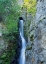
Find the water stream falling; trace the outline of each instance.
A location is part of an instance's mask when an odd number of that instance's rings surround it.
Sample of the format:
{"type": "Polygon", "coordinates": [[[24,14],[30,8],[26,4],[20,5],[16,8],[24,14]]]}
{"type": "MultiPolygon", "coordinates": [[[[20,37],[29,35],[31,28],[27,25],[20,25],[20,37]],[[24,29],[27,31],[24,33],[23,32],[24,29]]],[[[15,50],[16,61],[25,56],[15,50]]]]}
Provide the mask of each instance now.
{"type": "Polygon", "coordinates": [[[20,24],[20,28],[19,29],[20,35],[22,42],[22,46],[20,58],[20,63],[18,64],[25,64],[25,52],[26,46],[26,42],[24,38],[24,34],[23,27],[24,29],[23,24],[23,20],[21,18],[19,22],[20,24]]]}

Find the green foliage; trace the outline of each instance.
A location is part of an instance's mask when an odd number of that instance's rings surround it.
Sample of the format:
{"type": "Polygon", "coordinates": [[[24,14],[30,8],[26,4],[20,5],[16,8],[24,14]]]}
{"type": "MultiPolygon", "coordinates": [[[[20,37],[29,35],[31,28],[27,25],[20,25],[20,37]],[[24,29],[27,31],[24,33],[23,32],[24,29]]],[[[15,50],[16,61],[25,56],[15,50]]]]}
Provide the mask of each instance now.
{"type": "Polygon", "coordinates": [[[14,30],[14,32],[17,31],[17,21],[16,21],[14,16],[13,15],[9,15],[7,18],[7,20],[6,24],[5,24],[9,32],[13,32],[14,30]]]}
{"type": "Polygon", "coordinates": [[[0,15],[4,16],[8,11],[8,9],[11,4],[10,5],[10,0],[0,0],[0,15]]]}
{"type": "Polygon", "coordinates": [[[36,0],[24,0],[24,2],[23,7],[27,9],[27,14],[29,12],[30,13],[34,16],[36,12],[36,0]]]}
{"type": "Polygon", "coordinates": [[[2,60],[4,61],[0,64],[10,64],[10,63],[12,56],[16,54],[15,49],[17,48],[17,44],[18,30],[18,18],[20,14],[20,9],[21,9],[19,5],[18,7],[17,0],[0,0],[0,18],[2,18],[2,22],[6,28],[5,32],[4,30],[3,32],[3,36],[6,41],[7,39],[8,46],[9,44],[7,51],[5,53],[4,52],[0,58],[2,60]]]}
{"type": "Polygon", "coordinates": [[[31,9],[28,9],[29,13],[30,13],[34,16],[36,12],[36,7],[31,7],[31,9]]]}
{"type": "Polygon", "coordinates": [[[6,56],[6,53],[4,53],[1,57],[3,60],[6,56]]]}
{"type": "Polygon", "coordinates": [[[13,50],[9,51],[8,51],[3,54],[2,55],[0,58],[0,60],[1,58],[3,62],[0,64],[10,64],[12,56],[15,55],[15,50],[11,51],[13,50]],[[13,55],[13,53],[14,53],[14,54],[13,55]]]}
{"type": "Polygon", "coordinates": [[[7,28],[8,32],[14,32],[18,31],[18,24],[17,26],[18,22],[18,18],[20,14],[20,5],[19,7],[16,1],[17,0],[12,0],[14,1],[10,1],[12,2],[10,7],[9,8],[9,14],[6,15],[5,20],[5,24],[7,28]]]}
{"type": "Polygon", "coordinates": [[[2,32],[5,34],[6,32],[8,34],[9,33],[13,33],[18,34],[18,18],[20,14],[20,9],[21,9],[19,5],[18,7],[17,0],[1,0],[0,3],[0,17],[4,18],[3,19],[2,21],[3,21],[5,26],[7,29],[8,30],[2,32]]]}
{"type": "Polygon", "coordinates": [[[17,44],[13,43],[15,44],[12,43],[9,43],[8,49],[0,56],[0,60],[2,60],[1,64],[10,64],[13,57],[14,55],[15,57],[16,53],[15,51],[17,47],[17,44]]]}

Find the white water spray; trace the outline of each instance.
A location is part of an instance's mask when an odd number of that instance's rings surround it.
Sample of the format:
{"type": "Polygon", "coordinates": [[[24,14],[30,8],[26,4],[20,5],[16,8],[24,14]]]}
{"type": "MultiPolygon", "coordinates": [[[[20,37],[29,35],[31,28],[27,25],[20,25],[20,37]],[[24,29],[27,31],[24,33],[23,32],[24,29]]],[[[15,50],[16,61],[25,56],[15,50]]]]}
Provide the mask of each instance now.
{"type": "Polygon", "coordinates": [[[25,64],[25,52],[26,46],[26,42],[24,38],[23,27],[23,20],[20,20],[20,28],[19,28],[21,40],[22,40],[22,46],[20,58],[20,63],[18,64],[25,64]]]}

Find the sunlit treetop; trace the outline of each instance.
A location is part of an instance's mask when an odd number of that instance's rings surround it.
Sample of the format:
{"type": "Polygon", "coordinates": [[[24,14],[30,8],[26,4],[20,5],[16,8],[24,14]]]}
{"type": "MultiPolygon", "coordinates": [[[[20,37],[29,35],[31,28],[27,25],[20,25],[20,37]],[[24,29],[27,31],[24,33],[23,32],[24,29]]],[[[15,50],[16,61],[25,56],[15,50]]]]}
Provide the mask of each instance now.
{"type": "Polygon", "coordinates": [[[33,13],[36,11],[36,0],[24,0],[24,2],[23,7],[27,8],[27,11],[33,13]]]}
{"type": "Polygon", "coordinates": [[[24,5],[28,7],[28,6],[31,7],[35,5],[36,5],[36,0],[24,0],[24,5]]]}

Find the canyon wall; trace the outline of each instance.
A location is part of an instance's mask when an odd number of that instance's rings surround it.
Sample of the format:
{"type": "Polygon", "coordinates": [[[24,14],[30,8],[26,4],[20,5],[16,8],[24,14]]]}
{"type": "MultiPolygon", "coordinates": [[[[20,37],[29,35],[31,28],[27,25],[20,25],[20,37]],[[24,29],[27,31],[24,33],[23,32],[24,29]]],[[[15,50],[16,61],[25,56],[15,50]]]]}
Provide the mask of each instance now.
{"type": "Polygon", "coordinates": [[[46,0],[37,0],[37,4],[36,9],[37,9],[35,18],[33,22],[35,24],[31,24],[30,27],[30,41],[28,45],[27,44],[28,48],[26,50],[26,64],[46,64],[46,0]],[[32,44],[31,45],[31,43],[32,43],[32,44]]]}

